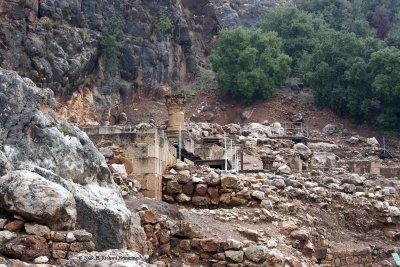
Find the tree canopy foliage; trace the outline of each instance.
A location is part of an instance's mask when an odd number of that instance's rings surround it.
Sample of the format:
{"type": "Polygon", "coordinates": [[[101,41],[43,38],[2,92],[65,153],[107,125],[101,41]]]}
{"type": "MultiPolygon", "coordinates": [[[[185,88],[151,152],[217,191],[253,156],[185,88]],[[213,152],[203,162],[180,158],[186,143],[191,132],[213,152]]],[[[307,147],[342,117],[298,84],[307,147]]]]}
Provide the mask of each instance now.
{"type": "Polygon", "coordinates": [[[400,31],[393,25],[400,25],[399,7],[399,1],[383,0],[297,0],[298,4],[303,10],[293,7],[278,7],[270,9],[258,26],[263,31],[276,31],[284,44],[284,51],[293,58],[293,70],[292,74],[302,78],[313,90],[315,100],[317,105],[330,108],[341,116],[348,116],[353,122],[358,123],[369,121],[374,122],[378,128],[386,130],[397,130],[400,126],[399,99],[400,69],[400,31]]]}
{"type": "Polygon", "coordinates": [[[400,1],[396,0],[296,0],[297,7],[285,6],[270,8],[254,30],[226,29],[221,32],[218,47],[210,58],[217,75],[219,86],[229,94],[250,101],[259,95],[266,99],[274,95],[291,70],[291,75],[301,78],[312,88],[316,104],[322,107],[328,107],[341,116],[348,116],[354,123],[373,122],[379,130],[400,130],[400,66],[400,1]]]}
{"type": "Polygon", "coordinates": [[[285,6],[273,8],[268,10],[267,13],[257,26],[259,28],[264,32],[268,32],[273,31],[278,33],[279,37],[281,37],[283,42],[284,52],[293,58],[292,67],[295,74],[297,70],[298,65],[303,53],[312,52],[318,43],[322,33],[329,31],[329,25],[322,19],[304,11],[301,11],[294,7],[285,6]]]}
{"type": "Polygon", "coordinates": [[[123,20],[118,17],[112,17],[107,20],[102,28],[102,38],[100,42],[100,45],[105,56],[106,60],[105,70],[106,74],[111,76],[115,75],[117,68],[118,62],[120,57],[122,44],[121,44],[123,37],[123,20]]]}
{"type": "Polygon", "coordinates": [[[273,32],[264,33],[260,30],[246,30],[242,28],[236,28],[234,29],[226,29],[221,32],[219,38],[218,47],[210,56],[210,60],[217,75],[218,84],[220,88],[230,95],[236,98],[243,98],[247,103],[253,100],[257,97],[268,99],[275,95],[282,83],[286,80],[290,73],[290,68],[291,58],[282,52],[282,42],[277,33],[273,32]]]}

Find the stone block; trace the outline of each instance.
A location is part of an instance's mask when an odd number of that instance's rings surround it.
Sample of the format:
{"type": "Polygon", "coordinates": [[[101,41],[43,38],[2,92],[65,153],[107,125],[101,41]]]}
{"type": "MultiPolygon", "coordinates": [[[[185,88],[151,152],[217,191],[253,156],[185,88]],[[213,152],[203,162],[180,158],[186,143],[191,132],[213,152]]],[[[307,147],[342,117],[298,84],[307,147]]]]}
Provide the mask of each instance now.
{"type": "Polygon", "coordinates": [[[196,196],[206,196],[207,190],[207,185],[205,184],[196,184],[194,194],[196,196]]]}
{"type": "Polygon", "coordinates": [[[180,184],[176,181],[169,181],[167,184],[167,193],[171,194],[182,193],[182,185],[180,184]]]}
{"type": "Polygon", "coordinates": [[[69,243],[61,242],[53,242],[52,247],[53,250],[62,251],[68,251],[70,246],[70,244],[69,243]]]}
{"type": "Polygon", "coordinates": [[[158,219],[155,214],[151,211],[147,210],[143,210],[136,213],[139,215],[140,219],[141,226],[142,225],[151,223],[152,224],[153,224],[157,223],[158,219]]]}
{"type": "Polygon", "coordinates": [[[196,265],[198,264],[200,259],[199,256],[193,253],[184,253],[180,255],[184,263],[189,265],[190,266],[196,265]]]}
{"type": "Polygon", "coordinates": [[[52,231],[51,234],[51,240],[57,242],[66,242],[66,237],[67,233],[66,232],[56,231],[52,231]]]}
{"type": "Polygon", "coordinates": [[[70,251],[75,252],[79,252],[85,250],[89,251],[90,252],[95,250],[95,244],[91,241],[89,242],[77,242],[71,243],[70,247],[70,251]]]}
{"type": "Polygon", "coordinates": [[[43,237],[47,239],[50,239],[51,235],[51,231],[49,227],[42,225],[37,224],[25,223],[25,230],[28,234],[37,235],[43,237]]]}
{"type": "Polygon", "coordinates": [[[68,251],[67,253],[67,251],[57,250],[53,250],[52,253],[52,257],[55,259],[65,259],[67,256],[68,251]]]}
{"type": "Polygon", "coordinates": [[[212,239],[204,239],[200,241],[200,247],[206,252],[222,252],[223,250],[223,242],[218,240],[212,239]]]}
{"type": "Polygon", "coordinates": [[[20,232],[24,227],[24,222],[20,220],[16,220],[9,222],[5,225],[4,229],[5,229],[12,232],[20,232]]]}
{"type": "Polygon", "coordinates": [[[196,206],[206,206],[210,204],[210,199],[207,197],[200,196],[196,196],[192,198],[192,204],[196,206]]]}
{"type": "Polygon", "coordinates": [[[92,241],[93,235],[89,232],[85,231],[87,230],[81,229],[83,230],[77,230],[73,231],[73,233],[75,237],[78,242],[85,242],[92,241]]]}
{"type": "Polygon", "coordinates": [[[225,255],[227,259],[231,260],[231,261],[239,263],[243,261],[244,257],[244,252],[242,251],[228,250],[230,251],[225,251],[225,255]]]}
{"type": "Polygon", "coordinates": [[[191,182],[184,184],[182,189],[184,194],[189,195],[189,196],[193,194],[194,190],[194,186],[192,182],[191,182]]]}

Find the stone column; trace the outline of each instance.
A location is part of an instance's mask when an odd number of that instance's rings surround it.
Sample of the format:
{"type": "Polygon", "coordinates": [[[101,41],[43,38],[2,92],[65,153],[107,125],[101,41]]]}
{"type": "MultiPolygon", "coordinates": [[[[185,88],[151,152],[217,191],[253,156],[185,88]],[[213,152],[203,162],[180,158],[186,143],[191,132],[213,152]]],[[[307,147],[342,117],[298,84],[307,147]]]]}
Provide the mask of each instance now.
{"type": "Polygon", "coordinates": [[[276,156],[272,154],[265,154],[261,156],[262,164],[263,162],[263,169],[266,170],[271,170],[273,168],[273,164],[275,160],[276,156]]]}
{"type": "Polygon", "coordinates": [[[169,137],[172,136],[178,136],[180,127],[182,132],[186,132],[184,113],[185,110],[186,98],[181,94],[177,95],[168,95],[165,97],[166,101],[166,105],[168,110],[168,121],[167,134],[169,137]]]}

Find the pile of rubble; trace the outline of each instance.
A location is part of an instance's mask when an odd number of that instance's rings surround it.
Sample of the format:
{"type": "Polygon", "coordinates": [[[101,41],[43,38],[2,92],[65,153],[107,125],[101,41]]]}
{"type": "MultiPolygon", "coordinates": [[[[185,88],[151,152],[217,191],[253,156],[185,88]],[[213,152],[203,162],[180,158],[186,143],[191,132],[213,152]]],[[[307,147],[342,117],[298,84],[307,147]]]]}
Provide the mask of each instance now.
{"type": "Polygon", "coordinates": [[[263,261],[265,266],[309,266],[319,264],[323,266],[370,266],[390,264],[387,260],[392,252],[399,252],[396,242],[400,236],[398,225],[400,221],[399,197],[398,190],[400,181],[397,176],[387,177],[374,173],[372,167],[363,169],[358,173],[349,172],[349,162],[356,159],[399,167],[396,158],[382,162],[376,155],[381,149],[375,138],[363,138],[341,130],[314,132],[310,134],[315,141],[307,145],[300,143],[296,144],[289,140],[281,140],[270,137],[280,135],[283,128],[277,123],[270,125],[253,123],[242,127],[234,124],[223,126],[205,123],[193,124],[188,128],[197,141],[205,137],[223,138],[223,134],[236,135],[235,140],[247,156],[261,157],[265,151],[275,156],[273,168],[255,173],[237,173],[179,162],[167,170],[163,177],[163,201],[179,206],[187,218],[193,216],[199,220],[206,218],[219,222],[241,234],[242,239],[218,239],[218,233],[214,233],[213,237],[205,235],[201,238],[186,238],[178,242],[172,233],[171,246],[172,256],[178,256],[183,259],[183,263],[193,266],[204,264],[208,266],[261,266],[263,261]],[[347,240],[340,240],[332,226],[343,229],[349,235],[347,240]],[[251,230],[239,225],[262,225],[262,230],[251,230]],[[252,258],[249,251],[255,251],[261,258],[252,258]],[[276,229],[275,235],[269,235],[265,229],[276,229]]]}

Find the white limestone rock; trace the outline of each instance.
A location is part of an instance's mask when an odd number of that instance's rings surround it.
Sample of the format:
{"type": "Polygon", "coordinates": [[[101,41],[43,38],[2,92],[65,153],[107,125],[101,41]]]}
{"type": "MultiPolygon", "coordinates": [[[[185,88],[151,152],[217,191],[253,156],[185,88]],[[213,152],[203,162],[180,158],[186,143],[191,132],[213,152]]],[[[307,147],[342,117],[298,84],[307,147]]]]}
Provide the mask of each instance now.
{"type": "Polygon", "coordinates": [[[8,175],[0,177],[0,206],[9,212],[18,214],[29,220],[38,222],[46,225],[55,230],[72,229],[75,227],[77,215],[75,199],[72,193],[60,185],[47,180],[38,174],[25,170],[11,171],[8,175]]]}

